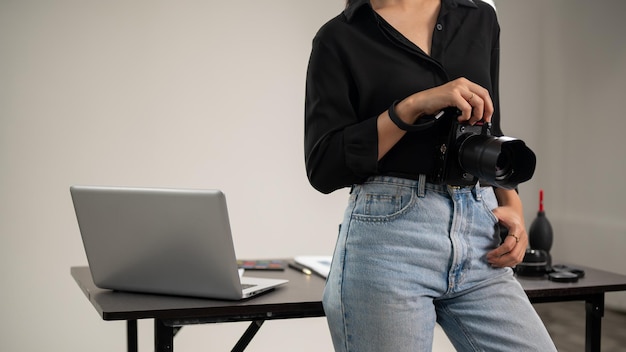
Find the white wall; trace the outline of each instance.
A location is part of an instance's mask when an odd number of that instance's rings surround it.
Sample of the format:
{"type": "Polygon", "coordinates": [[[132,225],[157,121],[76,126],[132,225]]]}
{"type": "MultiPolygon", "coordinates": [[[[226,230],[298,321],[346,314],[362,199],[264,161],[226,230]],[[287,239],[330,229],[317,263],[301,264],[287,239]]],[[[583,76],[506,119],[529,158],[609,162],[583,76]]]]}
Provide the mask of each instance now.
{"type": "MultiPolygon", "coordinates": [[[[74,350],[123,350],[124,323],[102,322],[71,278],[69,267],[87,265],[67,187],[73,184],[93,184],[203,188],[221,188],[227,193],[238,254],[243,257],[282,257],[297,254],[331,254],[346,192],[326,197],[312,190],[305,177],[303,158],[303,105],[305,72],[312,38],[320,25],[343,8],[342,0],[296,1],[196,1],[114,0],[0,1],[0,6],[0,177],[1,289],[2,325],[0,341],[1,351],[74,350]]],[[[264,333],[271,339],[285,338],[284,350],[298,350],[310,330],[321,331],[315,336],[318,346],[331,346],[322,318],[290,322],[273,322],[264,327],[254,342],[263,346],[264,333]]],[[[184,351],[187,343],[198,346],[204,341],[215,345],[217,350],[229,350],[246,325],[234,324],[221,328],[184,329],[177,338],[177,349],[184,351]]],[[[143,348],[149,351],[150,337],[143,338],[143,348]]]]}
{"type": "MultiPolygon", "coordinates": [[[[623,140],[626,123],[624,110],[626,71],[626,24],[621,17],[626,11],[626,2],[619,0],[605,0],[593,2],[578,0],[523,1],[501,0],[497,2],[502,29],[502,76],[501,87],[505,133],[515,133],[531,144],[539,156],[535,177],[521,188],[528,226],[537,212],[538,190],[544,188],[546,213],[554,228],[553,256],[555,261],[581,264],[626,274],[626,258],[623,253],[626,246],[626,208],[623,201],[626,196],[624,177],[626,170],[623,140]]],[[[607,305],[626,310],[626,294],[608,294],[607,305]]]]}
{"type": "MultiPolygon", "coordinates": [[[[0,351],[71,350],[124,350],[124,323],[102,322],[69,275],[69,267],[86,263],[68,191],[71,184],[95,184],[203,188],[221,188],[227,193],[237,251],[241,257],[270,257],[331,253],[346,194],[343,190],[327,197],[317,193],[306,182],[302,153],[304,76],[312,37],[321,24],[341,11],[344,0],[292,1],[283,0],[218,2],[198,1],[0,0],[0,248],[1,308],[0,351]]],[[[554,251],[557,258],[624,272],[624,229],[621,176],[625,168],[619,131],[625,127],[621,105],[624,89],[619,85],[626,77],[624,46],[619,35],[626,32],[617,17],[625,10],[620,0],[602,1],[603,7],[581,0],[525,1],[502,0],[497,2],[503,30],[502,97],[506,133],[525,139],[540,156],[536,178],[521,187],[527,206],[527,221],[532,220],[537,189],[546,189],[546,207],[556,232],[554,251]],[[609,129],[594,128],[594,122],[608,124],[609,129]]],[[[323,319],[267,322],[249,348],[253,351],[269,351],[273,342],[282,341],[279,350],[330,351],[330,341],[323,319]]],[[[216,350],[228,350],[245,328],[246,324],[224,324],[184,328],[176,339],[177,351],[196,351],[206,342],[216,350]]],[[[150,322],[140,322],[140,350],[150,350],[150,322]]]]}

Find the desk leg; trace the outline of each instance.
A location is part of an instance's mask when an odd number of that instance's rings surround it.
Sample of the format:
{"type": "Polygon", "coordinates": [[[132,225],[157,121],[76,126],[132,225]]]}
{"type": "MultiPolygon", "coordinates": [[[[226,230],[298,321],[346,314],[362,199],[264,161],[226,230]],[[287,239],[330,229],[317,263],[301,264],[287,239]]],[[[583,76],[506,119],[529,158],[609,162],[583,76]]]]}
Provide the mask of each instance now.
{"type": "Polygon", "coordinates": [[[601,343],[601,326],[602,318],[604,315],[604,293],[600,294],[597,294],[590,297],[586,300],[586,333],[585,352],[591,352],[600,351],[601,343]]]}
{"type": "Polygon", "coordinates": [[[154,319],[155,352],[169,352],[173,351],[174,327],[168,326],[165,325],[162,320],[158,319],[154,319]]]}
{"type": "Polygon", "coordinates": [[[138,341],[137,324],[137,320],[128,320],[127,323],[127,351],[130,352],[138,352],[138,341]]]}
{"type": "Polygon", "coordinates": [[[264,320],[257,320],[252,322],[248,328],[244,333],[235,346],[230,352],[241,352],[245,349],[264,323],[264,320]]]}

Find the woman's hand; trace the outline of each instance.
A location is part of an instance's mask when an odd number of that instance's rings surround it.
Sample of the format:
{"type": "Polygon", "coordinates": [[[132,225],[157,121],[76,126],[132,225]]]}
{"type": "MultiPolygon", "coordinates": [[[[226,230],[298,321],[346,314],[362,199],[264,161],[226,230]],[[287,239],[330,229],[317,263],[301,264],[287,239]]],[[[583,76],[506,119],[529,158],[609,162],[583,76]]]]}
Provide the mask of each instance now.
{"type": "MultiPolygon", "coordinates": [[[[459,78],[443,85],[415,93],[396,104],[395,111],[396,115],[407,124],[414,124],[418,118],[424,115],[435,115],[445,108],[452,107],[458,108],[462,113],[458,118],[459,122],[466,122],[472,125],[481,120],[490,123],[494,108],[488,90],[464,78],[459,78]]],[[[378,117],[378,157],[379,161],[407,132],[402,130],[392,122],[386,110],[378,117]]]]}
{"type": "Polygon", "coordinates": [[[496,267],[513,267],[522,261],[528,244],[528,236],[523,221],[520,221],[520,217],[516,210],[508,206],[502,206],[493,210],[494,215],[500,220],[500,223],[508,229],[509,233],[500,246],[487,254],[487,259],[490,264],[496,267]]]}
{"type": "Polygon", "coordinates": [[[487,254],[487,260],[493,267],[512,267],[518,264],[523,260],[528,244],[528,237],[525,226],[521,201],[518,194],[515,190],[507,190],[495,188],[495,190],[500,206],[492,211],[499,220],[501,225],[505,226],[509,231],[507,236],[501,245],[487,254]]]}
{"type": "Polygon", "coordinates": [[[443,85],[413,94],[397,105],[397,114],[402,118],[403,115],[407,117],[406,123],[413,124],[421,115],[434,115],[448,107],[456,107],[462,112],[458,118],[459,122],[466,122],[473,124],[481,120],[489,122],[494,111],[493,103],[489,94],[488,90],[464,78],[459,78],[443,85]]]}

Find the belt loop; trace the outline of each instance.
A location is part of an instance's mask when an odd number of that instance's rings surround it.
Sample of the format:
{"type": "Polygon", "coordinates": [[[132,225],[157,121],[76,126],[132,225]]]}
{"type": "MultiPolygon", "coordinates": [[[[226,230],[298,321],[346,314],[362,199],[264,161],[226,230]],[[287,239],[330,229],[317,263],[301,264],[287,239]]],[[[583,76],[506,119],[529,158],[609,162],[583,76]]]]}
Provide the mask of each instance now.
{"type": "Polygon", "coordinates": [[[426,176],[425,174],[424,174],[419,174],[418,185],[418,197],[422,198],[425,197],[426,176]]]}
{"type": "Polygon", "coordinates": [[[480,190],[480,182],[478,181],[473,189],[473,191],[475,198],[477,201],[481,201],[482,197],[480,190]]]}

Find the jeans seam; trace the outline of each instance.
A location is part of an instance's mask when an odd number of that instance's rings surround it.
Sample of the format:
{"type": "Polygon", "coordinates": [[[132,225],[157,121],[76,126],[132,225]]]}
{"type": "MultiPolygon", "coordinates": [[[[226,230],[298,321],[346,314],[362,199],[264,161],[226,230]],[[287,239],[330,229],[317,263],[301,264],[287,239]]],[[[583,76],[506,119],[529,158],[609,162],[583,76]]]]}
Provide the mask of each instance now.
{"type": "Polygon", "coordinates": [[[443,305],[439,308],[443,311],[456,323],[468,343],[470,348],[474,351],[480,351],[475,340],[466,328],[462,321],[463,320],[458,319],[456,315],[451,312],[447,307],[446,305],[443,305]]]}
{"type": "MultiPolygon", "coordinates": [[[[341,276],[340,287],[339,287],[341,299],[341,303],[340,310],[341,308],[342,325],[344,332],[345,339],[344,342],[344,347],[345,351],[350,351],[349,347],[351,336],[349,333],[347,324],[346,311],[344,304],[346,300],[344,296],[344,285],[345,267],[347,252],[349,250],[348,245],[348,238],[354,214],[354,209],[356,206],[356,198],[355,201],[350,212],[350,216],[349,220],[346,225],[343,248],[342,256],[341,261],[341,276]]],[[[358,198],[359,195],[355,196],[358,198]]]]}

